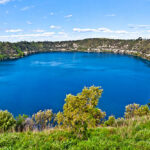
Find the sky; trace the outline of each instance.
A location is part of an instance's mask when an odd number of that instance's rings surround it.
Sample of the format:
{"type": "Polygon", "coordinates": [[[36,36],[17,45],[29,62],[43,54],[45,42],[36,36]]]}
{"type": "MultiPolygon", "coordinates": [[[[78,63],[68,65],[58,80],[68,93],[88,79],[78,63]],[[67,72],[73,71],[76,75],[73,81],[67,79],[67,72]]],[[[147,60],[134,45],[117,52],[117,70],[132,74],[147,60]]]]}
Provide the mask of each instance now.
{"type": "Polygon", "coordinates": [[[56,41],[73,40],[89,38],[102,38],[125,39],[135,39],[139,37],[150,38],[150,0],[0,0],[0,41],[8,41],[12,42],[23,41],[56,41]]]}

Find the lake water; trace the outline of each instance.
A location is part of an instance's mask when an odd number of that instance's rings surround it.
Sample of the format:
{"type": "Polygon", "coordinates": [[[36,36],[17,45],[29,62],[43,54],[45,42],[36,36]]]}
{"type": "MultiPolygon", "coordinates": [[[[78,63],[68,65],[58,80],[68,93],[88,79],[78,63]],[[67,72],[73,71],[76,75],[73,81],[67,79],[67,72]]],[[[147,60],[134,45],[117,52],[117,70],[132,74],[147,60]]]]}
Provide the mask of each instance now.
{"type": "Polygon", "coordinates": [[[65,52],[54,52],[50,53],[37,54],[13,61],[0,62],[0,109],[6,109],[15,115],[26,113],[25,114],[31,115],[39,110],[42,110],[51,108],[55,112],[62,110],[66,94],[75,94],[80,93],[84,86],[101,86],[104,90],[98,106],[109,115],[113,114],[117,117],[123,116],[126,105],[131,103],[148,104],[150,97],[150,62],[137,58],[128,56],[111,54],[93,53],[65,52]]]}

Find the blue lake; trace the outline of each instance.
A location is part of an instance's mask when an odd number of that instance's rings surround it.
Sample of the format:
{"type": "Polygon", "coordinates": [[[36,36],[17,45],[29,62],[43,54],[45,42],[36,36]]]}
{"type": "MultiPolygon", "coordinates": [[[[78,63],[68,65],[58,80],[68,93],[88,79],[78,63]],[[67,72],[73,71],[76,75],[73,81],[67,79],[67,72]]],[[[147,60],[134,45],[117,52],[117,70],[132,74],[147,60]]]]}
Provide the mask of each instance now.
{"type": "Polygon", "coordinates": [[[15,115],[22,114],[24,113],[30,115],[40,110],[51,109],[55,112],[62,110],[66,94],[76,94],[82,91],[84,86],[101,86],[104,90],[98,106],[100,108],[108,115],[114,114],[117,118],[123,116],[126,105],[131,103],[148,104],[150,97],[150,62],[137,58],[129,56],[112,54],[94,53],[66,52],[54,52],[48,53],[37,54],[13,61],[8,61],[0,62],[0,109],[6,109],[15,115]]]}

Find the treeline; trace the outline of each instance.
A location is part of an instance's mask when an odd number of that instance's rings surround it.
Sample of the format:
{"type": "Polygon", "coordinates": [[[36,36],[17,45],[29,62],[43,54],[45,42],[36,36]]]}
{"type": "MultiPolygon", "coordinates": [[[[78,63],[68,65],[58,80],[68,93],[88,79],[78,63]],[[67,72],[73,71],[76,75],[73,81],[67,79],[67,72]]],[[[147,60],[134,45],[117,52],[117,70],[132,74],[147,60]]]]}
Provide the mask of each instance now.
{"type": "Polygon", "coordinates": [[[106,113],[101,110],[102,109],[97,108],[97,105],[103,91],[100,87],[95,87],[93,86],[89,88],[86,87],[82,90],[83,91],[75,96],[70,94],[66,96],[65,103],[63,108],[63,112],[59,112],[55,114],[50,110],[40,111],[35,114],[33,114],[31,118],[26,115],[19,115],[18,117],[14,118],[12,114],[6,110],[7,111],[0,111],[0,133],[9,132],[17,131],[15,132],[37,131],[41,131],[47,129],[56,128],[65,129],[70,131],[76,136],[79,138],[87,138],[88,128],[94,128],[99,126],[104,127],[109,126],[116,127],[121,126],[128,125],[128,120],[133,119],[136,117],[147,116],[150,114],[150,110],[148,106],[149,105],[144,105],[140,106],[139,104],[131,104],[125,107],[125,114],[124,118],[120,118],[116,119],[114,116],[110,116],[107,121],[105,119],[106,113]]]}
{"type": "Polygon", "coordinates": [[[106,50],[111,48],[116,49],[130,50],[133,51],[135,50],[144,54],[150,54],[150,40],[144,40],[141,38],[140,38],[136,40],[121,40],[107,39],[95,38],[93,39],[89,39],[73,41],[52,42],[47,41],[43,42],[26,42],[26,41],[14,43],[6,42],[0,42],[0,60],[11,59],[23,57],[24,55],[28,55],[32,53],[46,52],[55,51],[96,51],[96,49],[102,49],[106,50]]]}

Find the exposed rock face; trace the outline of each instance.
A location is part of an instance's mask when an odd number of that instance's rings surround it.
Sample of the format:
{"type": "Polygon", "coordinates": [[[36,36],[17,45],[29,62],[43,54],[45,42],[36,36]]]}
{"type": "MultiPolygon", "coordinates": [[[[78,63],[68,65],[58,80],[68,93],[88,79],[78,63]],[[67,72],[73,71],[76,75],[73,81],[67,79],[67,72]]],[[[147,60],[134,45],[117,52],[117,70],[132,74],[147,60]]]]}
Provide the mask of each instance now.
{"type": "Polygon", "coordinates": [[[97,39],[89,39],[74,41],[51,42],[22,42],[14,43],[4,42],[0,42],[0,60],[11,59],[19,58],[25,56],[36,53],[46,52],[57,51],[75,51],[94,52],[107,52],[123,54],[138,56],[143,58],[146,59],[150,60],[150,40],[144,40],[140,39],[136,40],[121,40],[105,39],[101,39],[95,38],[97,39]]]}

